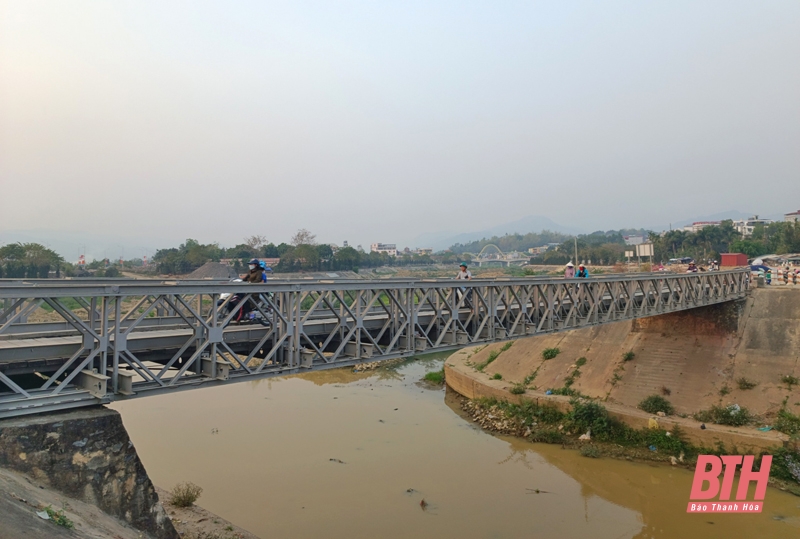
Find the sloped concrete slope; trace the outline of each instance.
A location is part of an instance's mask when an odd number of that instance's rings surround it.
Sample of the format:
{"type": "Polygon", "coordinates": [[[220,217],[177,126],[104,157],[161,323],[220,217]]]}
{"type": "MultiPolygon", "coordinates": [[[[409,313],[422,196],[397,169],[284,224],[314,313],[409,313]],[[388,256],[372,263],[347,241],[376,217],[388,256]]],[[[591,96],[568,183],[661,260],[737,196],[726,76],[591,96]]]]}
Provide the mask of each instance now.
{"type": "MultiPolygon", "coordinates": [[[[784,375],[800,376],[800,289],[754,289],[746,301],[706,307],[701,309],[520,340],[484,369],[488,375],[499,373],[508,384],[519,382],[535,372],[536,376],[532,384],[541,390],[563,387],[565,379],[576,369],[576,361],[583,356],[586,360],[572,387],[584,394],[635,407],[642,399],[653,394],[664,395],[672,402],[678,413],[692,413],[712,405],[737,403],[766,416],[776,413],[786,397],[790,410],[800,413],[800,392],[796,385],[791,392],[781,380],[784,375]],[[736,381],[742,377],[757,383],[755,389],[739,390],[736,381]],[[561,351],[555,359],[544,360],[541,353],[547,348],[557,348],[561,351]],[[634,353],[634,360],[624,362],[623,355],[628,352],[634,353]]],[[[474,365],[485,362],[492,351],[500,351],[502,344],[494,344],[473,353],[469,360],[474,365]]]]}

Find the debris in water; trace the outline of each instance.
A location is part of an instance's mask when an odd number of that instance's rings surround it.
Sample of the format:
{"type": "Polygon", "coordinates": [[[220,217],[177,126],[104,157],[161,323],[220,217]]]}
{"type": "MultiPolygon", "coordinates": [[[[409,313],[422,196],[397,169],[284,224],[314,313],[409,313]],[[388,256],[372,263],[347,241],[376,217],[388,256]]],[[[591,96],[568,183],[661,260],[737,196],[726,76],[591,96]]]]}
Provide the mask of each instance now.
{"type": "Polygon", "coordinates": [[[334,458],[330,458],[329,460],[330,462],[334,462],[342,464],[345,464],[345,462],[339,459],[334,458]]]}
{"type": "Polygon", "coordinates": [[[423,511],[425,511],[429,504],[423,499],[420,502],[420,507],[421,507],[423,511]]]}
{"type": "Polygon", "coordinates": [[[409,488],[405,491],[408,493],[414,493],[415,491],[415,489],[411,488],[409,488]]]}
{"type": "Polygon", "coordinates": [[[383,423],[385,422],[381,419],[379,419],[379,422],[383,423]]]}
{"type": "Polygon", "coordinates": [[[394,411],[398,411],[400,409],[396,408],[395,407],[394,411]]]}
{"type": "Polygon", "coordinates": [[[552,493],[552,492],[541,490],[537,488],[535,489],[526,488],[528,489],[525,489],[529,491],[528,494],[533,493],[539,494],[542,493],[552,493]]]}
{"type": "Polygon", "coordinates": [[[219,430],[218,428],[212,428],[211,430],[211,434],[218,434],[219,430]]]}

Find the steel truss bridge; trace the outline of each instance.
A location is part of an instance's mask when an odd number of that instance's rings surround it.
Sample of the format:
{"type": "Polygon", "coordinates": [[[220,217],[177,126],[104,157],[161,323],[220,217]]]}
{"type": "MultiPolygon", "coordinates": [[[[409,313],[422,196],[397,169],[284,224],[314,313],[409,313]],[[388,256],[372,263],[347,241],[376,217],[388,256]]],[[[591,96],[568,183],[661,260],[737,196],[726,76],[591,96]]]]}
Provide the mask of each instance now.
{"type": "Polygon", "coordinates": [[[518,278],[462,281],[444,280],[301,280],[263,284],[178,281],[0,281],[0,418],[108,403],[115,400],[299,372],[356,365],[361,362],[404,357],[426,352],[451,350],[477,343],[488,343],[679,311],[744,298],[749,284],[749,269],[693,274],[620,274],[583,280],[555,278],[518,278]],[[235,322],[246,303],[262,323],[235,322]],[[233,306],[231,293],[239,293],[241,300],[233,306]]]}

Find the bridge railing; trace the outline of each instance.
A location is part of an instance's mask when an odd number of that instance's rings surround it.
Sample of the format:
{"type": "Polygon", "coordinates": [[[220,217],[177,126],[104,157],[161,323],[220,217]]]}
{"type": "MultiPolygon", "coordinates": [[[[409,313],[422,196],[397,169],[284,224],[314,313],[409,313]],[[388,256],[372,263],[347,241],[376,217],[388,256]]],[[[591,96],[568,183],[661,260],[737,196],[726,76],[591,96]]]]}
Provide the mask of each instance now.
{"type": "Polygon", "coordinates": [[[117,399],[225,382],[409,356],[424,352],[450,350],[474,343],[487,343],[689,309],[742,298],[748,289],[749,272],[745,269],[693,274],[654,273],[604,276],[588,279],[520,278],[462,281],[436,279],[338,280],[275,282],[262,285],[235,283],[206,282],[16,283],[0,283],[0,298],[6,307],[0,311],[0,417],[95,404],[117,399]]]}

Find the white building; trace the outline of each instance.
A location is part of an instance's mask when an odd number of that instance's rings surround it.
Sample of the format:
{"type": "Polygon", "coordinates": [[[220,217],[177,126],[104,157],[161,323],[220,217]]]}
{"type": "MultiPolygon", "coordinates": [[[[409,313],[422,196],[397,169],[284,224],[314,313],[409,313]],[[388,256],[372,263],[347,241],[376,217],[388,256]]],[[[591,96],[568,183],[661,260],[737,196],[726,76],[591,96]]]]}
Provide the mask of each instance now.
{"type": "Polygon", "coordinates": [[[704,228],[711,226],[719,226],[721,221],[701,221],[699,222],[695,222],[690,225],[684,227],[683,230],[687,232],[697,233],[704,228]]]}
{"type": "Polygon", "coordinates": [[[373,243],[371,246],[371,252],[376,252],[393,256],[397,256],[397,251],[396,244],[373,243]]]}
{"type": "Polygon", "coordinates": [[[752,235],[755,226],[760,224],[765,225],[770,224],[772,221],[768,219],[761,219],[757,215],[745,220],[734,220],[733,223],[734,228],[744,237],[748,237],[752,235]]]}
{"type": "Polygon", "coordinates": [[[784,215],[784,221],[789,222],[796,222],[800,221],[800,210],[797,211],[785,214],[784,215]]]}

